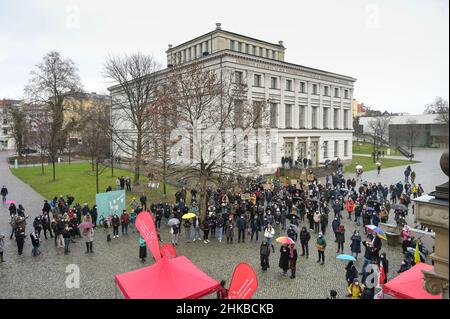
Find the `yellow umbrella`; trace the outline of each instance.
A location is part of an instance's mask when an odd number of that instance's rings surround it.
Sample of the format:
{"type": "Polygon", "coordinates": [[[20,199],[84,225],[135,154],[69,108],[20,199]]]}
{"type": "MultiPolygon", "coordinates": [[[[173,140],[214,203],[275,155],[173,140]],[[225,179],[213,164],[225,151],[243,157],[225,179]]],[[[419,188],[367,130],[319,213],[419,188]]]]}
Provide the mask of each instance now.
{"type": "Polygon", "coordinates": [[[192,213],[187,213],[183,215],[182,218],[183,219],[188,219],[195,218],[196,216],[196,214],[192,213]]]}

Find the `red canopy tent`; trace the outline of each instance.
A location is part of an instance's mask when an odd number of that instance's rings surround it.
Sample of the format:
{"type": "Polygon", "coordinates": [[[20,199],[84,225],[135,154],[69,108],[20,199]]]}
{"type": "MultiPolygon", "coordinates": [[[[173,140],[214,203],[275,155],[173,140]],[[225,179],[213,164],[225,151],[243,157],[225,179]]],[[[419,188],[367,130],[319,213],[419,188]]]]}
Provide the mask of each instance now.
{"type": "Polygon", "coordinates": [[[220,283],[209,276],[192,263],[189,259],[183,256],[172,258],[163,258],[151,266],[121,274],[115,276],[115,280],[126,299],[197,299],[212,293],[218,290],[220,283]]]}
{"type": "Polygon", "coordinates": [[[383,285],[383,292],[396,298],[401,299],[441,299],[441,295],[432,295],[427,292],[422,286],[423,280],[423,275],[422,270],[429,270],[433,269],[433,266],[423,263],[419,263],[414,266],[408,270],[402,273],[390,281],[383,285]]]}

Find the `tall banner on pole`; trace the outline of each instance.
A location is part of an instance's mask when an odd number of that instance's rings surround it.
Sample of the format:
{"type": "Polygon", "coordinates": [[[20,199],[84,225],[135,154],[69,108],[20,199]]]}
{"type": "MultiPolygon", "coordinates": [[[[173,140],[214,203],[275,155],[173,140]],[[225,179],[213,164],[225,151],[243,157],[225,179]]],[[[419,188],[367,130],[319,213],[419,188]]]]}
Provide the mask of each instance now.
{"type": "Polygon", "coordinates": [[[252,268],[248,263],[242,262],[235,268],[228,292],[228,299],[250,299],[256,290],[258,286],[257,276],[252,268]]]}
{"type": "Polygon", "coordinates": [[[161,251],[158,238],[157,233],[153,219],[149,212],[142,212],[138,214],[135,223],[135,225],[143,239],[144,239],[149,249],[154,257],[156,262],[161,259],[161,251]]]}
{"type": "Polygon", "coordinates": [[[96,194],[96,201],[98,216],[102,216],[106,218],[109,215],[117,214],[120,215],[125,208],[126,204],[126,199],[125,190],[117,190],[119,191],[114,191],[96,194]]]}

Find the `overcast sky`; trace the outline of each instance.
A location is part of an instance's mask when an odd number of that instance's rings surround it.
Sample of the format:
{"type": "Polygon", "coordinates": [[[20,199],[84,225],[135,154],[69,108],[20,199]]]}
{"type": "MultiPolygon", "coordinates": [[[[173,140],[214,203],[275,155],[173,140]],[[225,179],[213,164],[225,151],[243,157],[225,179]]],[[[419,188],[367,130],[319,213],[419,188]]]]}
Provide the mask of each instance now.
{"type": "Polygon", "coordinates": [[[101,0],[0,0],[0,98],[21,98],[31,70],[41,60],[43,55],[52,50],[59,50],[66,57],[70,57],[78,66],[84,89],[91,92],[106,93],[107,82],[102,78],[102,67],[107,54],[120,54],[138,51],[152,55],[165,66],[166,62],[165,51],[169,43],[176,45],[215,29],[215,22],[222,22],[222,29],[276,43],[282,39],[286,48],[286,61],[356,77],[354,98],[373,108],[397,112],[422,113],[425,104],[434,101],[435,96],[449,97],[449,0],[388,0],[380,1],[350,0],[294,0],[290,1],[242,0],[215,1],[209,0],[181,0],[159,1],[129,0],[123,1],[101,0]]]}

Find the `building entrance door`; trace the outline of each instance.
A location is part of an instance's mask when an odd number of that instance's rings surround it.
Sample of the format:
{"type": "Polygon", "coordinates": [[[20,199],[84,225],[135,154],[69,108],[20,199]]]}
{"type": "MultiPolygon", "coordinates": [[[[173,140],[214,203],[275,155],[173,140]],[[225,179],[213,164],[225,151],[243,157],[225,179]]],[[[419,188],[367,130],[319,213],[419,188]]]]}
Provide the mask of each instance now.
{"type": "Polygon", "coordinates": [[[298,156],[301,162],[306,156],[306,143],[304,142],[299,142],[298,145],[298,156]]]}
{"type": "Polygon", "coordinates": [[[293,142],[285,142],[284,145],[284,157],[292,157],[293,151],[293,142]]]}
{"type": "Polygon", "coordinates": [[[316,140],[315,142],[311,142],[311,159],[313,167],[318,165],[318,143],[316,140]]]}

